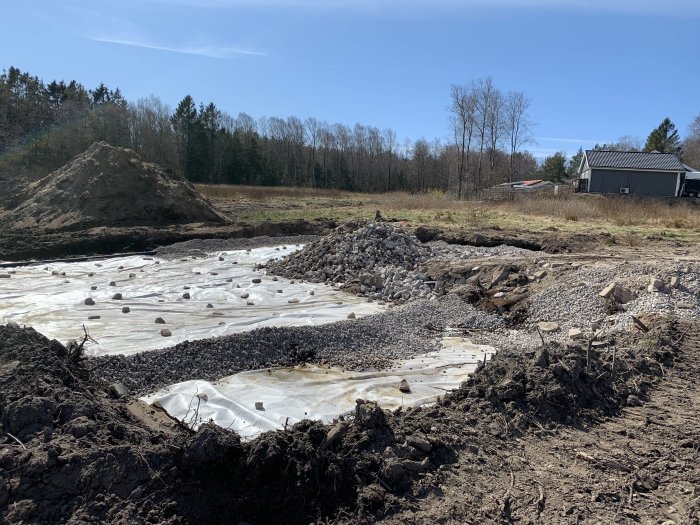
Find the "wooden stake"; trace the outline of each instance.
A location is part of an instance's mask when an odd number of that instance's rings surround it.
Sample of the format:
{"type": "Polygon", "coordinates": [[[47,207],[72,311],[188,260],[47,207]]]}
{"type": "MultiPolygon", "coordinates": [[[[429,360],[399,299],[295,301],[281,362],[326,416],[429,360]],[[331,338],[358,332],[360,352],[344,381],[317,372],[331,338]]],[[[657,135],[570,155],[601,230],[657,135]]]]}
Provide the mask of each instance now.
{"type": "Polygon", "coordinates": [[[649,328],[639,319],[636,316],[632,315],[631,317],[635,325],[640,328],[644,333],[649,332],[649,328]]]}

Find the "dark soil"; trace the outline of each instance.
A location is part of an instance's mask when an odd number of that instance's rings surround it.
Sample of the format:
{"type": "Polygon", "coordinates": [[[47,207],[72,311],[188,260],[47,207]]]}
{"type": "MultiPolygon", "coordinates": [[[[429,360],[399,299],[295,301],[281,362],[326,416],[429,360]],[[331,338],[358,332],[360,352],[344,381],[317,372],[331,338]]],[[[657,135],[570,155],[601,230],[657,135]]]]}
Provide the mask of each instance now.
{"type": "Polygon", "coordinates": [[[444,229],[420,226],[415,229],[415,235],[423,242],[436,241],[441,240],[450,244],[484,247],[493,247],[502,245],[555,254],[562,253],[578,253],[588,251],[597,246],[609,246],[610,242],[605,234],[596,235],[567,233],[563,235],[556,232],[547,233],[522,231],[506,231],[497,226],[489,226],[476,228],[452,229],[444,229]]]}
{"type": "Polygon", "coordinates": [[[501,437],[462,448],[455,463],[439,470],[431,480],[423,479],[413,485],[406,505],[399,512],[380,520],[386,524],[481,523],[572,524],[700,524],[697,488],[700,483],[700,429],[694,424],[700,404],[700,388],[697,381],[700,334],[695,328],[668,326],[635,343],[653,349],[650,353],[637,346],[634,354],[638,369],[648,371],[637,377],[627,376],[626,387],[614,385],[607,406],[591,413],[590,408],[584,408],[590,417],[580,417],[580,407],[576,407],[568,422],[540,426],[538,421],[524,434],[509,431],[516,421],[506,413],[492,424],[501,437]],[[673,367],[667,366],[672,357],[673,367]]]}
{"type": "MultiPolygon", "coordinates": [[[[688,329],[672,322],[659,325],[646,334],[619,334],[611,342],[616,350],[587,351],[583,347],[550,345],[528,355],[503,351],[475,373],[472,379],[433,407],[388,414],[373,404],[358,401],[356,415],[329,428],[307,420],[285,431],[267,433],[251,443],[242,443],[234,433],[208,425],[194,435],[182,428],[169,432],[157,432],[127,409],[127,400],[109,398],[107,386],[91,376],[81,360],[72,359],[65,348],[30,329],[0,326],[0,519],[12,523],[306,523],[323,520],[365,523],[396,515],[399,523],[414,519],[446,521],[443,510],[453,522],[498,523],[511,521],[557,523],[569,521],[541,520],[544,511],[560,512],[565,498],[525,506],[520,497],[528,481],[518,478],[518,487],[500,494],[483,484],[487,476],[509,478],[514,469],[503,457],[517,457],[520,444],[576,431],[580,428],[595,429],[602,421],[618,418],[625,406],[642,406],[679,359],[689,364],[699,353],[693,331],[690,346],[683,346],[682,333],[688,329]],[[491,492],[499,497],[478,501],[468,497],[446,503],[445,481],[460,481],[459,489],[466,494],[491,492]],[[472,470],[473,477],[455,477],[462,467],[472,470]],[[435,499],[445,505],[425,505],[435,499]]],[[[641,474],[635,490],[649,492],[660,480],[641,474]]],[[[657,472],[668,451],[656,449],[657,472]]],[[[601,502],[615,496],[600,493],[601,502]]],[[[697,450],[692,440],[686,451],[697,450]]]]}
{"type": "Polygon", "coordinates": [[[198,224],[163,227],[101,228],[75,232],[46,233],[39,231],[30,232],[0,230],[0,258],[9,261],[19,261],[32,258],[39,259],[109,254],[116,253],[149,251],[161,246],[194,239],[221,239],[246,238],[262,236],[323,235],[336,226],[335,222],[323,220],[309,221],[298,220],[289,222],[271,223],[262,223],[254,225],[234,224],[220,227],[198,224]]]}

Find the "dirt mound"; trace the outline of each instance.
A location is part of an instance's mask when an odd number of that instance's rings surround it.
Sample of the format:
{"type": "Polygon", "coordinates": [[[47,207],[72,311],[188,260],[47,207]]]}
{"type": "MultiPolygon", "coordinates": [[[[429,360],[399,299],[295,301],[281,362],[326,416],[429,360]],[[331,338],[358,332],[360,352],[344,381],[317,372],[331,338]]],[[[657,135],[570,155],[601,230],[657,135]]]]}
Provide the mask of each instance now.
{"type": "Polygon", "coordinates": [[[144,162],[139,155],[129,149],[113,147],[103,141],[94,144],[84,152],[78,155],[63,167],[30,185],[21,204],[7,213],[5,219],[11,227],[18,229],[36,228],[52,231],[82,230],[95,227],[150,226],[185,223],[226,222],[225,218],[185,180],[153,163],[144,162]]]}
{"type": "Polygon", "coordinates": [[[501,351],[485,366],[464,383],[451,397],[467,412],[472,405],[477,412],[499,412],[511,421],[511,430],[529,427],[535,419],[543,424],[549,423],[575,425],[582,420],[613,414],[623,406],[640,404],[657,378],[661,377],[665,368],[672,366],[675,352],[671,325],[662,325],[644,336],[644,347],[639,346],[640,336],[618,334],[619,340],[609,339],[605,348],[597,349],[578,344],[563,345],[552,342],[538,350],[527,352],[501,351]]]}
{"type": "MultiPolygon", "coordinates": [[[[307,523],[321,516],[334,515],[340,507],[361,512],[365,507],[382,508],[395,499],[375,484],[385,446],[397,443],[384,412],[373,403],[359,402],[352,423],[342,421],[333,430],[317,422],[304,421],[283,432],[271,432],[250,443],[242,443],[235,433],[207,424],[196,435],[178,427],[167,432],[154,430],[137,417],[125,399],[110,399],[108,386],[92,378],[84,360],[74,359],[68,349],[56,341],[50,341],[34,330],[0,325],[0,523],[237,523],[241,521],[260,523],[307,523]]],[[[401,476],[402,483],[410,482],[410,477],[401,476]]]]}
{"type": "MultiPolygon", "coordinates": [[[[86,369],[69,358],[66,348],[56,341],[50,341],[33,330],[0,325],[0,476],[0,521],[15,523],[61,523],[73,519],[76,523],[94,521],[116,522],[123,521],[145,522],[150,510],[139,510],[137,505],[120,503],[131,498],[138,500],[145,487],[160,485],[152,470],[172,464],[171,453],[157,435],[142,428],[128,414],[125,403],[112,404],[97,382],[92,382],[86,369]]],[[[155,510],[153,515],[166,520],[164,513],[155,510]]]]}
{"type": "MultiPolygon", "coordinates": [[[[358,401],[355,414],[331,427],[306,420],[284,431],[266,433],[253,442],[243,443],[235,433],[207,424],[196,435],[177,427],[167,432],[155,430],[132,412],[124,399],[110,399],[107,386],[92,377],[85,361],[73,359],[68,349],[30,329],[0,325],[0,521],[31,523],[240,523],[306,523],[328,519],[352,523],[370,523],[388,513],[410,508],[425,491],[436,490],[444,473],[460,457],[470,465],[484,463],[484,448],[504,447],[510,438],[562,425],[575,426],[618,411],[621,406],[642,404],[648,390],[674,361],[678,328],[665,324],[645,334],[633,334],[615,341],[616,352],[591,351],[575,346],[550,345],[531,355],[501,352],[474,374],[473,379],[432,407],[388,413],[372,403],[358,401]]],[[[510,512],[506,501],[496,514],[510,512]]],[[[484,517],[494,517],[489,509],[484,517]]]]}

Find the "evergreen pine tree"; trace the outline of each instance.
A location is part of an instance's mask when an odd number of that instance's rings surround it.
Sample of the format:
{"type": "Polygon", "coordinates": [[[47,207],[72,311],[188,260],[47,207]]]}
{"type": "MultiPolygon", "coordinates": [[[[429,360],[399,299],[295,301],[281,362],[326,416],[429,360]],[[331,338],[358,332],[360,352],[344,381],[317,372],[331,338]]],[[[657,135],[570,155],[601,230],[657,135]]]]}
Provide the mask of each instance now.
{"type": "Polygon", "coordinates": [[[561,152],[556,152],[556,153],[544,159],[540,172],[541,179],[555,182],[560,182],[566,177],[566,156],[561,152]]]}
{"type": "Polygon", "coordinates": [[[647,139],[644,149],[645,152],[657,151],[661,153],[668,153],[679,154],[681,150],[681,146],[678,132],[675,126],[668,117],[662,121],[660,125],[651,132],[647,139]]]}
{"type": "Polygon", "coordinates": [[[198,116],[196,106],[191,96],[187,94],[178,105],[174,114],[172,115],[171,120],[176,136],[180,167],[182,175],[189,180],[198,181],[198,174],[196,168],[197,126],[198,116]]]}
{"type": "Polygon", "coordinates": [[[577,174],[579,168],[584,156],[583,148],[579,148],[578,152],[574,155],[572,157],[569,163],[568,167],[566,171],[566,175],[570,178],[574,178],[577,174]]]}

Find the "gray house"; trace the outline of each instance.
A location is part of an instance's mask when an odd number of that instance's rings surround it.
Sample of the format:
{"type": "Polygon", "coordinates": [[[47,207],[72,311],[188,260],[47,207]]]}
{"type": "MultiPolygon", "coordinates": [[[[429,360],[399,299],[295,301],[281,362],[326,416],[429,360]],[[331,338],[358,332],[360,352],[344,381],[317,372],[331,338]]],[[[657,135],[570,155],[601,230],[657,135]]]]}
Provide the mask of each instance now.
{"type": "Polygon", "coordinates": [[[675,154],[658,153],[586,150],[579,169],[579,181],[578,191],[608,194],[622,194],[663,197],[673,197],[680,196],[685,184],[685,176],[687,169],[675,154]]]}

